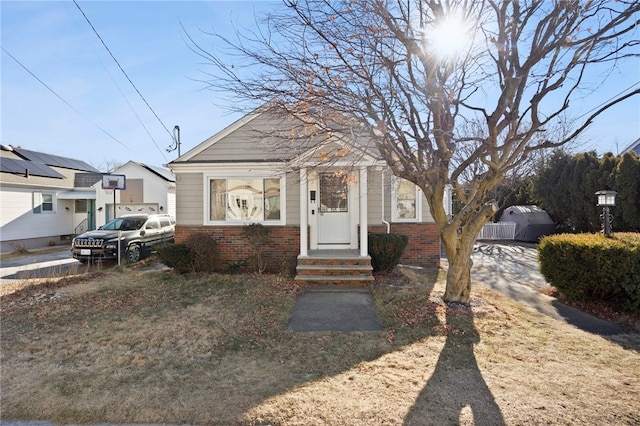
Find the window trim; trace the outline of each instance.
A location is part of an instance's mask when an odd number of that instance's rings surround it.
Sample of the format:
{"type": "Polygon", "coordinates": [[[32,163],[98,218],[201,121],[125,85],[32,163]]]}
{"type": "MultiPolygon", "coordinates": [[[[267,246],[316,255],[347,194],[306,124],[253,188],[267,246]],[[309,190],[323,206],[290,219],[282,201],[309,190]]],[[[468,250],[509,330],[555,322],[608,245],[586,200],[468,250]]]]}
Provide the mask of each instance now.
{"type": "Polygon", "coordinates": [[[252,172],[240,171],[221,173],[204,173],[203,176],[204,203],[203,208],[203,225],[208,226],[240,226],[252,223],[259,223],[266,226],[283,226],[286,222],[286,175],[276,175],[270,170],[268,171],[257,171],[252,172]],[[280,220],[263,220],[259,221],[253,220],[241,220],[235,221],[221,220],[210,220],[209,211],[211,203],[210,181],[216,179],[222,180],[237,179],[261,179],[264,186],[264,181],[268,179],[280,179],[280,220]]]}
{"type": "Polygon", "coordinates": [[[84,214],[88,213],[88,200],[84,199],[78,199],[74,200],[74,213],[80,214],[84,214]],[[77,208],[79,203],[80,202],[84,202],[84,209],[79,209],[77,208]]]}
{"type": "Polygon", "coordinates": [[[422,192],[418,186],[411,182],[405,179],[393,176],[391,180],[391,214],[393,222],[422,222],[422,192]],[[401,179],[410,183],[414,186],[415,190],[415,203],[416,203],[415,207],[416,213],[415,218],[402,218],[398,217],[398,211],[397,184],[401,179]]]}
{"type": "Polygon", "coordinates": [[[56,198],[55,193],[51,192],[41,191],[34,191],[32,194],[32,212],[35,214],[52,214],[56,213],[56,198]],[[44,196],[50,196],[52,201],[45,204],[51,204],[51,209],[46,211],[43,207],[45,203],[44,200],[44,196]]]}

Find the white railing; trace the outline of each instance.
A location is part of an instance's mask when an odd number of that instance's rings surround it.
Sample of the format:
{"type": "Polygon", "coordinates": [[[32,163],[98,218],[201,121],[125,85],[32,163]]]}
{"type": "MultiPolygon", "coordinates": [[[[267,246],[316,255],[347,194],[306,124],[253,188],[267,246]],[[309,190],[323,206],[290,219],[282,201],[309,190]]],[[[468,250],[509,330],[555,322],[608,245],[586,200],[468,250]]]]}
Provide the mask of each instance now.
{"type": "Polygon", "coordinates": [[[514,240],[515,236],[516,222],[499,222],[497,223],[489,223],[485,224],[480,232],[477,237],[477,240],[514,240]]]}

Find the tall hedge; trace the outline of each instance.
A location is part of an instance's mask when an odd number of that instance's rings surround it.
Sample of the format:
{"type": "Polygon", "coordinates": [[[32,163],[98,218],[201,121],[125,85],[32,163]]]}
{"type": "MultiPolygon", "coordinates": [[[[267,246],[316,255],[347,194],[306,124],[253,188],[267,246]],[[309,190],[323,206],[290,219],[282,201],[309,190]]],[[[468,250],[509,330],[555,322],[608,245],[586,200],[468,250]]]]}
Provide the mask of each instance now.
{"type": "Polygon", "coordinates": [[[533,180],[531,195],[536,204],[547,211],[560,226],[572,232],[598,232],[601,226],[600,219],[601,210],[596,207],[597,200],[595,193],[600,190],[614,190],[618,192],[616,206],[611,208],[614,231],[627,232],[640,232],[640,157],[633,153],[627,153],[623,156],[615,156],[609,152],[599,159],[594,151],[572,155],[558,151],[548,161],[545,167],[538,172],[533,180]]]}
{"type": "Polygon", "coordinates": [[[613,238],[607,238],[600,234],[563,234],[544,237],[538,246],[538,256],[541,272],[549,284],[555,287],[571,300],[599,299],[618,302],[627,310],[640,313],[640,233],[614,233],[613,238]]]}

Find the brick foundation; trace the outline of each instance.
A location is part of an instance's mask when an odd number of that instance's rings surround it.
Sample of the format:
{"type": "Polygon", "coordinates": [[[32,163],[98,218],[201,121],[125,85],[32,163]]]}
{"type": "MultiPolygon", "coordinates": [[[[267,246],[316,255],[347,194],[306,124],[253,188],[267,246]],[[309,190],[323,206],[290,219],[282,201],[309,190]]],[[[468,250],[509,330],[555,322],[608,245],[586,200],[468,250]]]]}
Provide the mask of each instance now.
{"type": "MultiPolygon", "coordinates": [[[[176,243],[183,243],[192,233],[200,233],[209,235],[217,241],[217,251],[219,262],[215,269],[221,272],[229,271],[230,265],[236,264],[250,258],[251,250],[248,239],[243,234],[244,226],[223,226],[219,227],[211,226],[194,227],[176,226],[176,232],[175,237],[176,243]]],[[[270,243],[264,248],[264,253],[267,263],[267,271],[278,273],[283,272],[294,273],[299,252],[299,247],[300,234],[298,226],[268,226],[270,243]]]]}
{"type": "MultiPolygon", "coordinates": [[[[201,233],[212,236],[216,241],[219,261],[216,270],[224,273],[232,265],[247,259],[251,257],[251,250],[248,240],[243,234],[244,226],[183,226],[177,225],[175,239],[177,243],[183,243],[192,233],[201,233]]],[[[440,265],[440,241],[437,226],[433,224],[403,223],[392,223],[390,232],[409,236],[409,241],[401,260],[402,264],[432,268],[440,265]]],[[[270,243],[265,247],[264,252],[267,262],[267,272],[285,272],[292,273],[296,268],[299,249],[300,230],[298,226],[268,226],[270,243]]],[[[386,226],[369,226],[369,233],[386,233],[386,226]]]]}
{"type": "MultiPolygon", "coordinates": [[[[405,235],[409,237],[408,244],[403,253],[400,263],[406,265],[418,266],[428,268],[439,267],[440,263],[440,239],[438,229],[436,224],[428,223],[391,223],[390,232],[396,234],[405,235]]],[[[369,233],[387,233],[386,226],[369,226],[369,233]]]]}

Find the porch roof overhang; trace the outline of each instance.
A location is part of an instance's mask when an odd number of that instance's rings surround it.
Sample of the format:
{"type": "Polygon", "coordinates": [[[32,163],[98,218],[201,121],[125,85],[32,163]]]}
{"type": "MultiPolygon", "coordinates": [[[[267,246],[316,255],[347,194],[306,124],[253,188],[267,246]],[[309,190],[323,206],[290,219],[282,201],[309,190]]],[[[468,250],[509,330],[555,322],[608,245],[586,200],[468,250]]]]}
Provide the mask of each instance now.
{"type": "Polygon", "coordinates": [[[57,194],[58,199],[68,200],[89,199],[96,199],[96,195],[95,191],[64,191],[57,194]]]}

